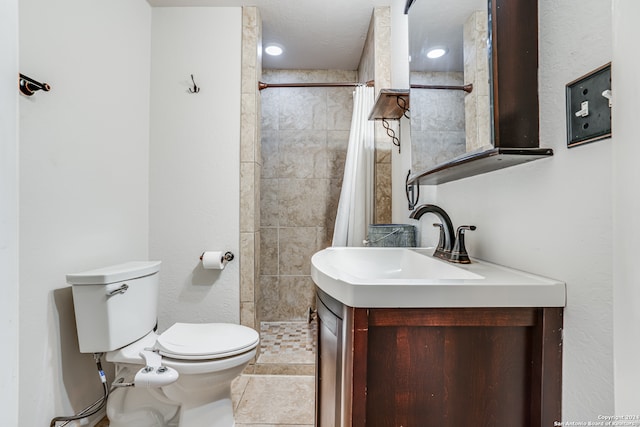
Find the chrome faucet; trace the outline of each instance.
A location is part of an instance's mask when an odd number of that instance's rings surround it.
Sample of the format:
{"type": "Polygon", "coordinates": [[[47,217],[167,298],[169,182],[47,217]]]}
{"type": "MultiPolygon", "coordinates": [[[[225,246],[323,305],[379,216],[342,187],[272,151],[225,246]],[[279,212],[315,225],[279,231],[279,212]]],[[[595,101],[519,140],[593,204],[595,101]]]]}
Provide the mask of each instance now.
{"type": "Polygon", "coordinates": [[[429,204],[424,204],[419,206],[410,214],[410,218],[418,220],[426,213],[432,213],[440,219],[441,223],[432,224],[440,229],[440,237],[439,242],[434,252],[434,256],[451,262],[467,264],[471,262],[465,247],[464,236],[465,231],[470,230],[475,230],[476,226],[462,226],[457,229],[457,234],[454,240],[454,229],[453,224],[448,214],[441,208],[435,205],[429,204]]]}

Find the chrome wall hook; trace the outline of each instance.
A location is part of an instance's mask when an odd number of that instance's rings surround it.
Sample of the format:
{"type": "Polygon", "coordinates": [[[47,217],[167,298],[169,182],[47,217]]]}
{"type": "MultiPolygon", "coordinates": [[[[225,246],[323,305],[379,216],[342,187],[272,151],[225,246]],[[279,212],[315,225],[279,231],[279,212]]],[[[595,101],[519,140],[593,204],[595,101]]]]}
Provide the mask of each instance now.
{"type": "Polygon", "coordinates": [[[200,88],[196,85],[193,74],[191,74],[191,78],[193,83],[193,89],[191,88],[189,88],[189,92],[192,93],[198,93],[200,90],[200,88]]]}

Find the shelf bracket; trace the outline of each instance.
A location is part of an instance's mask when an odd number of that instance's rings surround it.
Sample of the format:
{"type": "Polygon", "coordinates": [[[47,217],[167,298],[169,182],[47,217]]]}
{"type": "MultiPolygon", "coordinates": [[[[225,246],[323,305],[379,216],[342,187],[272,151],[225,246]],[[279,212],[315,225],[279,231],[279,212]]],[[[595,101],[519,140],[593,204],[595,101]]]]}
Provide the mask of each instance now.
{"type": "Polygon", "coordinates": [[[400,90],[396,89],[382,89],[379,94],[369,116],[369,120],[381,120],[383,126],[389,137],[391,137],[393,144],[398,147],[398,151],[400,154],[400,139],[390,125],[388,120],[395,120],[400,121],[401,117],[409,118],[408,114],[409,110],[409,89],[404,89],[400,90]]]}

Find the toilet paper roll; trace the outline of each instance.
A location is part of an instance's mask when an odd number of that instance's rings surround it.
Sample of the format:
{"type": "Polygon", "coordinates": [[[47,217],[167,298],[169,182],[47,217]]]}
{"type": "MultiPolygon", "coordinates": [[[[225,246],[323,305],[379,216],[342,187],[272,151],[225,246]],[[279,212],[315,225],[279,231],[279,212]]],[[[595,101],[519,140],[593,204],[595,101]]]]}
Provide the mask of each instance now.
{"type": "Polygon", "coordinates": [[[224,269],[225,265],[226,265],[227,261],[224,256],[224,253],[220,251],[207,251],[202,254],[201,260],[202,258],[202,265],[204,269],[211,269],[220,270],[224,269]]]}

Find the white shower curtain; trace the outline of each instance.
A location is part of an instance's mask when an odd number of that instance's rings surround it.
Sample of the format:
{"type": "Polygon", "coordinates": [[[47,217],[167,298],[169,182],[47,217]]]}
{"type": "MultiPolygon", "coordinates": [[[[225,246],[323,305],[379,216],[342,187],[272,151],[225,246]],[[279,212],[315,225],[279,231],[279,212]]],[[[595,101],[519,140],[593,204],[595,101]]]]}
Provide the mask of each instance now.
{"type": "Polygon", "coordinates": [[[366,237],[367,227],[373,221],[374,153],[374,122],[367,119],[374,104],[374,87],[358,86],[354,93],[354,106],[343,180],[334,230],[332,246],[363,246],[363,241],[366,237]]]}

